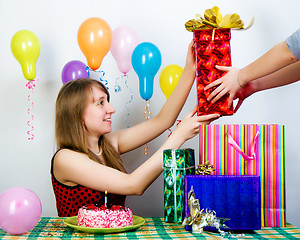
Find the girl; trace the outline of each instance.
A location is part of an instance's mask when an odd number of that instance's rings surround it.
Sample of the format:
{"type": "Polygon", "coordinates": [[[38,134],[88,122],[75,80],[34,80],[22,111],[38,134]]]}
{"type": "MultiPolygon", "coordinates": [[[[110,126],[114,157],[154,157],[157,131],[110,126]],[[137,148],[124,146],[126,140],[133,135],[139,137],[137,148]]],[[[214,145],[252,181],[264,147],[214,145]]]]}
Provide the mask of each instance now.
{"type": "Polygon", "coordinates": [[[51,169],[52,182],[59,216],[64,217],[77,215],[78,210],[81,206],[96,202],[100,204],[104,204],[104,191],[108,191],[109,203],[113,205],[125,205],[125,195],[141,195],[147,188],[163,171],[163,149],[179,149],[185,141],[193,137],[198,133],[200,124],[208,124],[213,120],[219,118],[218,114],[203,116],[195,116],[196,108],[181,122],[162,146],[146,161],[131,174],[127,174],[119,155],[137,148],[157,137],[174,124],[193,84],[195,77],[195,63],[192,42],[189,46],[185,67],[177,86],[160,111],[158,115],[138,125],[111,133],[111,117],[115,110],[109,102],[109,94],[106,88],[98,81],[90,79],[80,79],[66,83],[59,92],[56,103],[56,110],[55,131],[58,150],[52,158],[51,169]]]}

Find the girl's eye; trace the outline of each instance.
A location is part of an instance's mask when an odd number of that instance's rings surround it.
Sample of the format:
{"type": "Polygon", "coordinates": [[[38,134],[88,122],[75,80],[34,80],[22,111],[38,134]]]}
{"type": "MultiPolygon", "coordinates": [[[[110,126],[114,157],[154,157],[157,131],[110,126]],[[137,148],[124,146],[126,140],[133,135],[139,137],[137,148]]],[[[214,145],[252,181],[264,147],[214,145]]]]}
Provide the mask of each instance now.
{"type": "Polygon", "coordinates": [[[104,105],[104,101],[100,101],[99,100],[98,105],[104,105]]]}

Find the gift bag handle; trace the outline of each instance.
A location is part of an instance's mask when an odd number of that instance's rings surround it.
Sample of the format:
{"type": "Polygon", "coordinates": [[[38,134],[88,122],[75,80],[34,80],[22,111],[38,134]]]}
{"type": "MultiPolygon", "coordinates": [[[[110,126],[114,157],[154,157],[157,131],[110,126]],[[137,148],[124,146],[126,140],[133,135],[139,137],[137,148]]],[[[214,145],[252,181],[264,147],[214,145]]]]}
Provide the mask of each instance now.
{"type": "Polygon", "coordinates": [[[237,152],[241,154],[245,161],[253,160],[256,159],[255,150],[255,145],[258,137],[260,133],[258,130],[253,140],[253,142],[250,151],[251,156],[246,155],[241,149],[239,146],[234,140],[232,136],[228,130],[227,134],[228,138],[228,142],[232,148],[234,148],[237,152]]]}

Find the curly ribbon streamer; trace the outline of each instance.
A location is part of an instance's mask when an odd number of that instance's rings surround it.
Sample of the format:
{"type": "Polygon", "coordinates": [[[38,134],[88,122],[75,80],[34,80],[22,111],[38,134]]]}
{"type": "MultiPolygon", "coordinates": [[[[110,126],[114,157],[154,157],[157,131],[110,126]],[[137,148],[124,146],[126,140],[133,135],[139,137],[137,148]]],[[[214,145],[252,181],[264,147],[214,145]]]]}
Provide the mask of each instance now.
{"type": "MultiPolygon", "coordinates": [[[[172,133],[172,130],[170,128],[168,129],[170,132],[168,136],[169,138],[172,133]]],[[[181,123],[181,120],[176,120],[177,122],[176,126],[177,125],[181,123]]]]}
{"type": "Polygon", "coordinates": [[[206,9],[204,13],[204,18],[197,14],[196,17],[200,17],[198,19],[194,19],[190,20],[185,23],[185,28],[189,31],[200,30],[204,29],[219,28],[230,28],[234,30],[246,30],[253,26],[254,20],[254,18],[252,18],[250,24],[245,28],[244,29],[244,24],[239,15],[235,13],[233,14],[227,14],[223,17],[221,12],[219,8],[215,5],[214,7],[210,9],[206,9]]]}
{"type": "Polygon", "coordinates": [[[101,70],[102,71],[93,70],[87,66],[87,68],[86,68],[88,73],[88,77],[90,77],[90,75],[89,71],[97,72],[100,73],[100,81],[104,83],[104,84],[107,89],[108,90],[109,90],[108,83],[109,82],[105,79],[103,79],[103,78],[105,74],[105,72],[101,70]]]}
{"type": "Polygon", "coordinates": [[[34,79],[30,81],[26,84],[26,87],[30,90],[31,90],[30,94],[28,96],[28,101],[29,101],[31,105],[28,109],[27,111],[29,116],[30,116],[30,120],[27,121],[27,125],[29,126],[30,130],[27,131],[27,134],[31,137],[28,137],[28,140],[33,140],[34,138],[34,134],[32,133],[34,129],[33,125],[31,125],[31,123],[34,119],[34,115],[30,113],[32,112],[31,111],[34,106],[33,101],[31,99],[31,95],[33,94],[33,90],[35,87],[36,86],[34,82],[39,80],[34,80],[34,79]]]}
{"type": "Polygon", "coordinates": [[[115,84],[114,89],[116,93],[120,92],[121,91],[121,87],[118,83],[118,79],[119,80],[126,76],[125,74],[123,75],[120,77],[119,77],[115,80],[115,84]]]}
{"type": "Polygon", "coordinates": [[[125,84],[126,88],[130,91],[130,96],[129,100],[125,103],[125,107],[127,111],[127,113],[124,119],[124,120],[127,124],[127,128],[129,128],[130,127],[128,119],[130,115],[130,112],[128,106],[132,101],[133,97],[132,89],[129,87],[128,82],[128,77],[126,74],[123,76],[127,77],[125,79],[125,84]]]}
{"type": "Polygon", "coordinates": [[[192,225],[192,229],[193,233],[198,234],[202,234],[203,232],[203,228],[207,226],[214,227],[217,229],[222,238],[242,238],[246,235],[242,233],[234,235],[230,232],[226,232],[220,229],[221,228],[229,228],[223,223],[231,219],[227,218],[220,218],[216,216],[216,212],[213,210],[205,209],[205,210],[200,208],[200,204],[198,198],[197,200],[194,191],[193,186],[191,186],[191,189],[188,194],[188,206],[190,213],[190,215],[186,216],[183,221],[182,224],[184,226],[188,225],[192,225]]]}
{"type": "Polygon", "coordinates": [[[90,78],[90,71],[88,70],[92,70],[87,66],[86,67],[86,71],[88,75],[88,78],[90,78]]]}
{"type": "Polygon", "coordinates": [[[128,101],[125,103],[125,107],[127,111],[127,113],[125,117],[124,118],[125,123],[126,121],[127,127],[128,129],[130,126],[128,119],[130,115],[130,113],[128,105],[132,102],[133,96],[132,89],[129,87],[128,82],[128,76],[125,74],[123,75],[122,76],[117,78],[115,82],[115,86],[114,88],[116,93],[120,92],[121,91],[121,87],[120,86],[117,82],[117,81],[123,79],[121,78],[125,78],[125,85],[127,89],[128,89],[130,93],[130,97],[128,101]]]}
{"type": "MultiPolygon", "coordinates": [[[[152,114],[149,110],[150,103],[150,99],[149,99],[146,104],[145,109],[144,116],[146,120],[146,121],[151,118],[152,114]]],[[[142,154],[147,155],[150,153],[149,148],[149,146],[147,142],[146,147],[143,148],[144,152],[144,153],[142,154]]]]}
{"type": "Polygon", "coordinates": [[[241,149],[238,145],[234,140],[232,136],[229,132],[227,132],[228,138],[228,142],[232,148],[233,148],[240,154],[241,154],[245,161],[255,160],[256,159],[255,148],[256,142],[258,137],[260,133],[258,130],[253,140],[253,142],[250,151],[251,156],[247,156],[241,149]]]}

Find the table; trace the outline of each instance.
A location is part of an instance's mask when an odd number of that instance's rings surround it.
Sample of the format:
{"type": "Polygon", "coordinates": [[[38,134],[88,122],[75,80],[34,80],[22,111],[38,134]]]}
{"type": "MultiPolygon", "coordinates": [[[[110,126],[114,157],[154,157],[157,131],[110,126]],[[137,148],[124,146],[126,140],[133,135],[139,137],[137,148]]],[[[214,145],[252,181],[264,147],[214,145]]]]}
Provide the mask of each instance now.
{"type": "MultiPolygon", "coordinates": [[[[13,236],[6,233],[0,229],[0,239],[29,239],[33,240],[46,239],[69,239],[67,240],[76,239],[174,239],[214,239],[218,238],[221,239],[220,235],[216,232],[209,232],[205,231],[202,235],[190,233],[192,232],[185,231],[184,227],[179,224],[173,223],[168,223],[164,222],[164,218],[154,217],[146,217],[145,222],[142,226],[134,231],[106,235],[85,233],[74,230],[66,226],[63,222],[64,218],[54,217],[42,217],[34,229],[23,235],[13,236]]],[[[291,239],[300,238],[300,229],[288,223],[285,228],[264,228],[261,230],[245,232],[245,239],[269,239],[284,238],[291,239]]]]}

